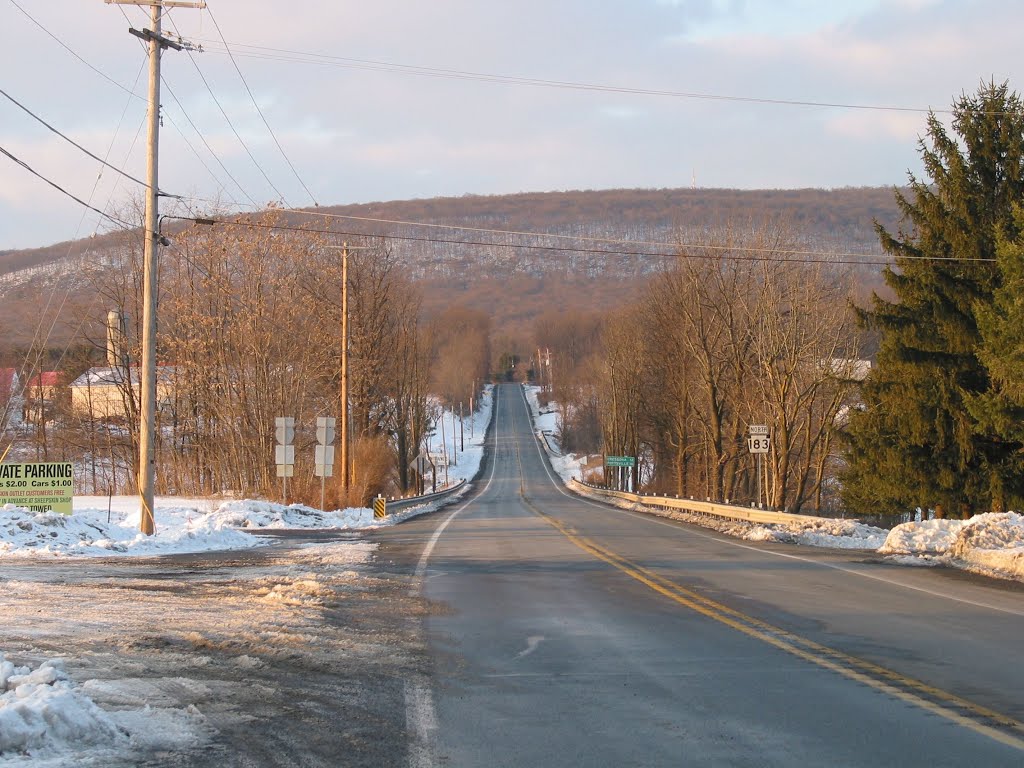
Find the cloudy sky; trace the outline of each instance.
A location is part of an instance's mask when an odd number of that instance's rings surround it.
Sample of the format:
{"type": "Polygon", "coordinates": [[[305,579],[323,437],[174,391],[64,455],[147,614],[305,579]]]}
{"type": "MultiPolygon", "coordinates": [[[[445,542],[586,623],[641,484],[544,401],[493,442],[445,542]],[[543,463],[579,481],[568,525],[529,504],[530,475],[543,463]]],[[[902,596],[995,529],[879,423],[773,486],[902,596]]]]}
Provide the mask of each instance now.
{"type": "MultiPolygon", "coordinates": [[[[215,197],[238,209],[279,201],[288,206],[343,203],[480,193],[626,187],[784,188],[898,184],[919,167],[917,146],[926,108],[947,109],[956,96],[991,78],[1021,90],[1023,3],[993,0],[523,0],[514,3],[473,0],[208,0],[210,10],[174,9],[164,28],[204,47],[204,53],[165,53],[160,188],[201,205],[215,197]],[[913,109],[909,111],[816,106],[688,96],[684,94],[913,109]],[[247,91],[246,84],[284,151],[282,156],[247,91]],[[221,32],[246,80],[244,84],[225,52],[221,32]]],[[[0,0],[0,89],[90,151],[139,179],[145,175],[145,51],[126,29],[148,27],[148,10],[96,0],[0,0]]],[[[138,198],[141,188],[70,146],[0,94],[0,147],[92,206],[112,212],[138,198]]],[[[51,244],[106,228],[102,221],[0,153],[0,249],[51,244]]]]}

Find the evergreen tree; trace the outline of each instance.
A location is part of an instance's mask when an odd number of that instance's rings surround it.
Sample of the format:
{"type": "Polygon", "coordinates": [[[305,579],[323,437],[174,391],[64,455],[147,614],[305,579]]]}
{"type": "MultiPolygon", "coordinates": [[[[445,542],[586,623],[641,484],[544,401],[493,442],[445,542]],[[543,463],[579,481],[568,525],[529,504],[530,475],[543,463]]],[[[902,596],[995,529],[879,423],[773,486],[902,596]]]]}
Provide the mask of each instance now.
{"type": "Polygon", "coordinates": [[[896,260],[894,268],[886,268],[884,278],[896,297],[893,302],[874,295],[871,308],[861,312],[861,321],[881,334],[877,364],[863,387],[864,409],[853,413],[848,426],[849,452],[843,492],[847,503],[857,511],[894,513],[920,507],[963,516],[976,511],[1005,508],[1008,493],[1015,497],[1021,444],[978,420],[967,405],[983,409],[992,388],[990,375],[979,356],[980,336],[977,313],[991,304],[1001,279],[995,261],[997,238],[1013,242],[1021,224],[1013,218],[1013,203],[1024,199],[1024,112],[1019,97],[1004,84],[983,84],[975,95],[960,97],[952,106],[952,136],[934,113],[928,115],[926,136],[919,144],[927,181],[909,174],[909,193],[895,195],[908,229],[893,234],[880,225],[876,226],[883,249],[896,260]]]}
{"type": "Polygon", "coordinates": [[[1024,445],[1024,235],[1024,208],[1019,206],[1014,209],[1015,226],[1018,233],[1017,240],[1008,240],[1003,236],[997,237],[996,250],[1000,285],[994,292],[993,301],[989,304],[980,304],[976,310],[981,341],[978,354],[991,379],[991,389],[968,400],[969,410],[981,426],[1008,441],[1024,445]]]}

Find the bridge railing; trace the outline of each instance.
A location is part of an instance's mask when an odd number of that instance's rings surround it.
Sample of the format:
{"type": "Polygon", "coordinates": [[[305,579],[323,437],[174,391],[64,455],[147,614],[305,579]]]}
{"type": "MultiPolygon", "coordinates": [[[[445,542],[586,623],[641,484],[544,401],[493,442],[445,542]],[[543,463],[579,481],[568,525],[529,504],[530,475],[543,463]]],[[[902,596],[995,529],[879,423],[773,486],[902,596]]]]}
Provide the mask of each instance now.
{"type": "Polygon", "coordinates": [[[464,479],[449,487],[433,493],[417,496],[402,498],[391,498],[387,500],[387,509],[390,511],[409,507],[425,503],[451,495],[465,486],[467,481],[464,479]]]}

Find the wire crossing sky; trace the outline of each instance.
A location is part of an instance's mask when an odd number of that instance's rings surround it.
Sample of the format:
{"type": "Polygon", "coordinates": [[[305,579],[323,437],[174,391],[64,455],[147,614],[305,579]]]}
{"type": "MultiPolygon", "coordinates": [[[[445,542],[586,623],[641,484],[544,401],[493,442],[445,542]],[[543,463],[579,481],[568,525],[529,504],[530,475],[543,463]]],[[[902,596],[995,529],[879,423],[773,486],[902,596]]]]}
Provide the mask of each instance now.
{"type": "MultiPolygon", "coordinates": [[[[1024,23],[1024,4],[993,0],[874,0],[822,3],[811,0],[648,0],[485,3],[457,0],[436,4],[306,0],[300,6],[262,1],[209,0],[210,11],[169,12],[169,28],[208,48],[203,54],[165,51],[161,187],[195,200],[307,204],[313,196],[322,205],[470,194],[637,187],[796,188],[903,184],[909,170],[921,176],[917,144],[929,108],[943,120],[955,97],[975,91],[982,80],[1011,81],[1024,64],[1017,36],[1024,23]]],[[[122,206],[138,197],[145,152],[127,131],[117,132],[128,90],[144,96],[133,84],[144,54],[126,26],[147,27],[146,11],[92,0],[55,4],[0,0],[5,45],[0,50],[1,87],[48,121],[57,134],[7,100],[0,100],[0,145],[40,175],[0,157],[0,250],[51,244],[74,235],[82,208],[41,178],[49,179],[72,197],[87,197],[97,163],[74,145],[95,150],[110,145],[123,173],[107,173],[93,201],[122,206]]],[[[142,123],[146,100],[130,99],[126,125],[142,123]]],[[[100,214],[89,214],[93,230],[106,227],[100,214]]]]}

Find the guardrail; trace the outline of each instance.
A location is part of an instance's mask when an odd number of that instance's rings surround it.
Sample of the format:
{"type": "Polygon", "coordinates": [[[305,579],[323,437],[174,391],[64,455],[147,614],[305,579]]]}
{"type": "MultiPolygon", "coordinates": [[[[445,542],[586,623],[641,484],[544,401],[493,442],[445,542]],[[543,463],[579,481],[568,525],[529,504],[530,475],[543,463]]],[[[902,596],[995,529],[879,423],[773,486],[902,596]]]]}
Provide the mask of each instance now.
{"type": "Polygon", "coordinates": [[[775,511],[675,497],[650,495],[608,490],[572,478],[568,484],[571,489],[578,492],[581,487],[589,492],[650,506],[655,506],[679,510],[711,517],[756,523],[783,524],[796,522],[825,521],[829,519],[775,511]]]}
{"type": "Polygon", "coordinates": [[[450,495],[464,487],[467,482],[464,478],[454,485],[450,487],[437,492],[413,497],[390,499],[387,500],[387,509],[390,511],[396,509],[400,509],[421,504],[450,495]]]}

